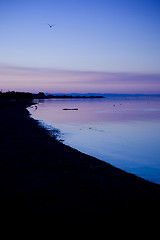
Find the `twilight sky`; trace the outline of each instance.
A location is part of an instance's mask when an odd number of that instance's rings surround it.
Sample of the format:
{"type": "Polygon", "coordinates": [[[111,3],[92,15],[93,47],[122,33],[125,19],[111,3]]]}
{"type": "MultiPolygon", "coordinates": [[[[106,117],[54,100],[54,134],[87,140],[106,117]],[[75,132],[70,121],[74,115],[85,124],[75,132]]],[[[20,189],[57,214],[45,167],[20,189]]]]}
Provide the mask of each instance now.
{"type": "Polygon", "coordinates": [[[89,92],[114,93],[160,93],[160,0],[55,0],[0,0],[0,88],[4,91],[10,90],[38,92],[38,91],[51,92],[62,92],[66,93],[77,92],[85,93],[89,92]],[[47,23],[56,25],[50,29],[47,23]]]}

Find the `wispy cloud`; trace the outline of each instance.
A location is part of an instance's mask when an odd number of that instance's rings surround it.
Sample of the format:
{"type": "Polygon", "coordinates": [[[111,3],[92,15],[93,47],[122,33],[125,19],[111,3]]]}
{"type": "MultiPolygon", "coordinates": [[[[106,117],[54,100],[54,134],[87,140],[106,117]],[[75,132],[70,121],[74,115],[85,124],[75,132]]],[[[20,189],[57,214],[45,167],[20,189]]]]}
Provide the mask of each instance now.
{"type": "Polygon", "coordinates": [[[121,72],[109,72],[87,71],[81,71],[61,70],[49,68],[44,68],[26,67],[16,66],[0,63],[0,88],[7,90],[13,90],[30,91],[34,92],[38,91],[51,92],[101,92],[134,93],[160,93],[160,74],[129,73],[121,72]]]}

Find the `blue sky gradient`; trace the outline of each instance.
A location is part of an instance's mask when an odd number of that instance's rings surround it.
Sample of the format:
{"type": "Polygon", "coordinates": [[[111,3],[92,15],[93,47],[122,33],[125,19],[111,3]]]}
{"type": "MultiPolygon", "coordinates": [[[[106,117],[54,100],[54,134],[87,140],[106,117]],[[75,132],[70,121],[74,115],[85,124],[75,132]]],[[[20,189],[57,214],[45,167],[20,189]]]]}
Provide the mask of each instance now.
{"type": "Polygon", "coordinates": [[[66,0],[4,0],[0,0],[0,27],[1,31],[0,44],[0,86],[5,90],[14,90],[13,88],[24,91],[48,91],[52,87],[54,91],[75,92],[88,92],[96,90],[98,85],[99,92],[123,92],[122,75],[128,74],[128,84],[125,85],[124,92],[126,92],[128,87],[128,92],[135,92],[135,91],[160,93],[160,0],[137,0],[133,1],[121,0],[66,0]],[[112,81],[109,75],[115,73],[117,84],[110,82],[107,89],[107,81],[112,81]],[[96,75],[96,85],[94,74],[96,72],[101,76],[105,73],[103,80],[96,75]],[[93,82],[91,74],[89,79],[83,74],[87,72],[92,72],[93,82]],[[35,80],[38,84],[38,78],[40,83],[44,82],[41,87],[35,87],[35,80]],[[30,68],[34,69],[34,74],[25,71],[30,68]],[[137,74],[140,82],[141,88],[139,89],[137,83],[137,74]],[[47,23],[56,24],[53,28],[49,28],[47,23]],[[72,81],[68,81],[72,71],[72,81]],[[150,80],[150,88],[145,88],[150,80]],[[82,72],[81,76],[79,81],[79,72],[82,72]],[[130,86],[131,78],[133,83],[132,87],[130,86]],[[136,75],[136,82],[132,77],[136,75]],[[11,70],[6,72],[7,67],[11,70]],[[62,73],[68,72],[67,76],[62,73]],[[14,78],[15,83],[11,84],[14,78]],[[156,74],[156,84],[154,77],[156,74]],[[15,71],[17,78],[15,80],[15,71]]]}

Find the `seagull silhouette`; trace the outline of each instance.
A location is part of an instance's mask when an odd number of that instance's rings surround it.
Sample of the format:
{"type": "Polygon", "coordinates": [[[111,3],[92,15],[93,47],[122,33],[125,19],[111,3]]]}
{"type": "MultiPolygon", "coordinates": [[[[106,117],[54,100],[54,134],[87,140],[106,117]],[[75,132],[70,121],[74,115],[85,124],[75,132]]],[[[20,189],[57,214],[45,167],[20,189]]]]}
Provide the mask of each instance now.
{"type": "Polygon", "coordinates": [[[51,29],[54,25],[55,27],[55,24],[49,25],[51,24],[48,24],[51,29]]]}

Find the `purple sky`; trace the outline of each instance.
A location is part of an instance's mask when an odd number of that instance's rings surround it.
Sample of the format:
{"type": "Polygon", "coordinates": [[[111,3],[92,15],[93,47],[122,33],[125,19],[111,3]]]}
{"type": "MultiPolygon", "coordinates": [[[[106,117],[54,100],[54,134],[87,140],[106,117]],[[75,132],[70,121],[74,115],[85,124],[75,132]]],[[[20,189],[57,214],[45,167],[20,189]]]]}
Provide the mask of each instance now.
{"type": "Polygon", "coordinates": [[[12,90],[22,91],[22,90],[34,92],[41,91],[54,93],[72,93],[70,92],[85,93],[91,92],[98,93],[144,93],[149,94],[151,93],[156,94],[160,93],[160,74],[142,74],[120,72],[114,73],[115,72],[85,71],[58,70],[46,68],[39,68],[19,67],[1,64],[0,65],[1,84],[1,88],[5,91],[12,90]]]}
{"type": "Polygon", "coordinates": [[[108,93],[160,93],[160,0],[136,0],[132,1],[124,0],[83,0],[79,1],[67,0],[0,0],[0,27],[1,31],[0,44],[0,88],[4,91],[12,90],[37,92],[42,91],[46,92],[83,93],[91,92],[108,93]],[[52,28],[48,27],[48,23],[56,25],[52,28]]]}

